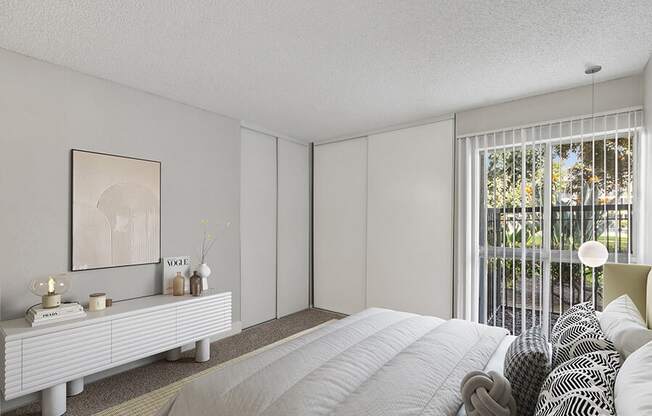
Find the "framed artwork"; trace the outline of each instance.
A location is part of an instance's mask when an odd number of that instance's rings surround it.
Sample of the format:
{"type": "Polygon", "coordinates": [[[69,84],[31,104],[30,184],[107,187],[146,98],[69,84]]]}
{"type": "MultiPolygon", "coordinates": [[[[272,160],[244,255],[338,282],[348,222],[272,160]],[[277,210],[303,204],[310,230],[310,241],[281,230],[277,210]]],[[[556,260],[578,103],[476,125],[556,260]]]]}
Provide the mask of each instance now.
{"type": "Polygon", "coordinates": [[[71,264],[71,271],[160,263],[161,243],[160,233],[161,227],[161,162],[73,149],[71,155],[71,233],[72,237],[71,264]]]}

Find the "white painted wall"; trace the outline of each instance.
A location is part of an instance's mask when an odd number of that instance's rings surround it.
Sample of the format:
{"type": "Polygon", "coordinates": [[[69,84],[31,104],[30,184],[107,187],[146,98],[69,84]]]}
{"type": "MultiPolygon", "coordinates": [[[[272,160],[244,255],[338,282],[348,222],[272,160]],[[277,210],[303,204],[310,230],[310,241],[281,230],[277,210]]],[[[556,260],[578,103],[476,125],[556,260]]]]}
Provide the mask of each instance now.
{"type": "MultiPolygon", "coordinates": [[[[162,161],[162,256],[191,255],[197,258],[202,228],[201,219],[207,219],[214,223],[231,221],[233,227],[220,235],[208,260],[213,273],[209,280],[210,287],[232,291],[234,295],[234,320],[240,320],[239,207],[239,187],[240,129],[238,121],[0,49],[0,205],[0,251],[3,261],[1,283],[2,319],[16,318],[39,299],[28,291],[29,281],[36,276],[69,270],[70,244],[70,149],[77,148],[162,161]]],[[[86,302],[90,293],[103,292],[115,300],[161,293],[160,264],[73,272],[71,292],[64,298],[86,302]]]]}
{"type": "Polygon", "coordinates": [[[643,77],[644,106],[645,140],[643,144],[644,153],[643,158],[642,169],[644,177],[643,185],[646,189],[643,210],[647,215],[642,216],[643,222],[643,257],[642,262],[648,264],[652,264],[652,218],[649,213],[652,212],[652,114],[652,53],[644,70],[643,77]]]}
{"type": "Polygon", "coordinates": [[[453,291],[453,208],[454,144],[453,119],[441,122],[369,136],[368,143],[367,261],[367,305],[447,318],[451,318],[453,291]]]}
{"type": "MultiPolygon", "coordinates": [[[[580,87],[534,96],[456,113],[456,136],[462,136],[468,134],[524,125],[591,113],[591,85],[585,85],[580,87]]],[[[643,76],[639,74],[634,76],[596,83],[595,109],[596,113],[629,107],[643,105],[643,76]]],[[[588,76],[586,81],[590,83],[588,76]]]]}
{"type": "MultiPolygon", "coordinates": [[[[208,259],[212,272],[209,282],[210,287],[233,292],[233,320],[240,321],[240,161],[240,125],[238,121],[47,63],[0,49],[0,251],[3,265],[0,280],[0,314],[2,319],[19,318],[29,306],[39,301],[27,288],[32,277],[68,270],[70,253],[70,149],[77,148],[162,161],[162,256],[191,255],[196,258],[202,230],[201,219],[207,219],[214,223],[231,221],[232,227],[220,235],[208,259]]],[[[104,292],[115,300],[161,293],[160,265],[144,265],[72,273],[72,290],[63,298],[85,302],[91,292],[104,292]]],[[[2,403],[3,410],[12,407],[11,403],[2,403]]]]}

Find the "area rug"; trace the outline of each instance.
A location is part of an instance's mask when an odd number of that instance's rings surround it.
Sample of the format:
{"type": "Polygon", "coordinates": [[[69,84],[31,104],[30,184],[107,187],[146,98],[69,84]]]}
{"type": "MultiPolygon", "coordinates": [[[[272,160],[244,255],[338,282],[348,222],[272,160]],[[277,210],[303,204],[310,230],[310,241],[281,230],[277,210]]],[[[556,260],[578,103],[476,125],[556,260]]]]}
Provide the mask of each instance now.
{"type": "Polygon", "coordinates": [[[263,347],[238,357],[197,373],[171,384],[122,403],[94,414],[93,416],[155,416],[158,411],[181,389],[190,382],[204,375],[215,371],[219,371],[222,367],[228,366],[270,349],[327,325],[338,320],[333,319],[316,326],[295,334],[263,347]]]}

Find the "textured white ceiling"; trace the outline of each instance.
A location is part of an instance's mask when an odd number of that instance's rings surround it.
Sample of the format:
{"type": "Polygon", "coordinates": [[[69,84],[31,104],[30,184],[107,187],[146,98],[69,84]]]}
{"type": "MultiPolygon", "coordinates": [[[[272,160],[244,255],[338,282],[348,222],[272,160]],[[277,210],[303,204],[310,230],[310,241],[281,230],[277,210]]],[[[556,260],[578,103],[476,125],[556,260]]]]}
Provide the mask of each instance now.
{"type": "Polygon", "coordinates": [[[587,83],[583,70],[586,63],[603,64],[602,80],[641,72],[652,48],[652,1],[524,0],[520,1],[460,0],[147,0],[59,1],[49,0],[0,0],[0,47],[11,50],[246,121],[295,137],[311,140],[352,135],[461,109],[587,83]]]}

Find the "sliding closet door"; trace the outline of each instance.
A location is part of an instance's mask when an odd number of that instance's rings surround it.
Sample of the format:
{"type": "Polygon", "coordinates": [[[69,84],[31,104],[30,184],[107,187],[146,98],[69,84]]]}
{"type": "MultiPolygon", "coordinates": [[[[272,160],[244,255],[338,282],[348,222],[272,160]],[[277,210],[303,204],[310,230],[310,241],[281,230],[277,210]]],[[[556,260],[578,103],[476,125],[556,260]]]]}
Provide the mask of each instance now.
{"type": "Polygon", "coordinates": [[[309,304],[309,175],[308,146],[281,139],[278,139],[278,200],[277,289],[278,305],[277,314],[281,317],[308,308],[309,304]]]}
{"type": "Polygon", "coordinates": [[[376,306],[449,318],[452,312],[453,252],[452,232],[453,206],[453,120],[371,136],[368,139],[367,298],[369,307],[376,306]]]}
{"type": "Polygon", "coordinates": [[[314,151],[314,230],[314,303],[316,307],[348,314],[357,312],[365,308],[365,269],[366,247],[365,230],[367,158],[367,140],[364,138],[315,146],[314,151]]]}
{"type": "Polygon", "coordinates": [[[241,312],[243,328],[276,318],[276,194],[277,190],[276,173],[276,138],[242,128],[241,133],[241,277],[241,312]]]}

